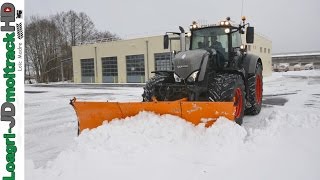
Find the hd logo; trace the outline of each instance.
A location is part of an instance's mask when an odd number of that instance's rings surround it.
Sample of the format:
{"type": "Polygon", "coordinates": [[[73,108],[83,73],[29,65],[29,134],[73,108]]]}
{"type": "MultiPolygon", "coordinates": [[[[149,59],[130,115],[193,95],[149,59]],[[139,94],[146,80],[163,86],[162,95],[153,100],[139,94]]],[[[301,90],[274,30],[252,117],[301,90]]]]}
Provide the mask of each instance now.
{"type": "Polygon", "coordinates": [[[1,31],[15,31],[15,26],[11,26],[10,24],[11,22],[15,22],[15,6],[13,4],[9,3],[4,3],[1,7],[1,22],[3,22],[6,24],[3,26],[1,26],[1,31]]]}

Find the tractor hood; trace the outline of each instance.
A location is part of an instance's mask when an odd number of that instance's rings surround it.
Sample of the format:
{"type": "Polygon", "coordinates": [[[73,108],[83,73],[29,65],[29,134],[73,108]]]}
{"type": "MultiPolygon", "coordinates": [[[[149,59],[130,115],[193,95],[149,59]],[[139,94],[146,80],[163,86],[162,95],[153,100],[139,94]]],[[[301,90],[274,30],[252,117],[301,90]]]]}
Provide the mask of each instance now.
{"type": "Polygon", "coordinates": [[[195,71],[201,69],[200,66],[202,65],[202,61],[207,61],[209,57],[209,52],[203,49],[195,49],[197,50],[192,50],[180,52],[173,58],[174,71],[179,77],[184,79],[188,78],[189,75],[195,71]]]}

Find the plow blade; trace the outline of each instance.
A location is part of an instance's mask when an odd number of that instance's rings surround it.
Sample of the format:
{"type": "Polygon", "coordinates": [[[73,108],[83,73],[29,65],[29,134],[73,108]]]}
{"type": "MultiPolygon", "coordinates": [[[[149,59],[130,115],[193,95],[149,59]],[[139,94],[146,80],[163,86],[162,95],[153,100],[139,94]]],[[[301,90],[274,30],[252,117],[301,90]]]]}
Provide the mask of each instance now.
{"type": "Polygon", "coordinates": [[[116,118],[124,118],[136,115],[142,111],[148,111],[153,112],[160,115],[167,114],[178,116],[196,125],[200,123],[205,123],[207,127],[211,125],[221,116],[223,116],[231,120],[234,120],[234,113],[235,111],[234,102],[199,102],[179,100],[180,101],[169,101],[147,102],[84,102],[76,101],[76,99],[72,99],[70,104],[71,104],[76,112],[78,119],[79,129],[79,133],[83,130],[88,128],[89,129],[95,128],[103,124],[104,121],[110,121],[116,118]]]}

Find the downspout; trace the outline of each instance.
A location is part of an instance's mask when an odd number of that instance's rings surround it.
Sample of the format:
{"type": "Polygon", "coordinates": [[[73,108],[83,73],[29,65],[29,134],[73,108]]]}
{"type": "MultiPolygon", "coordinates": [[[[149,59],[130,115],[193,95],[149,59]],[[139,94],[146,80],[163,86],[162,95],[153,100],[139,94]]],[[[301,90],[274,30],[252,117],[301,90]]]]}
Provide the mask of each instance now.
{"type": "Polygon", "coordinates": [[[146,57],[147,55],[146,60],[146,65],[147,69],[146,67],[147,77],[147,81],[149,78],[149,49],[148,51],[149,47],[148,48],[149,44],[148,46],[149,43],[147,39],[146,41],[146,57]]]}
{"type": "Polygon", "coordinates": [[[98,72],[97,67],[98,66],[97,63],[97,47],[93,47],[95,48],[95,81],[96,83],[98,78],[97,77],[98,72]]]}
{"type": "Polygon", "coordinates": [[[172,51],[171,40],[170,38],[169,42],[170,50],[169,48],[170,54],[170,62],[172,62],[172,57],[173,59],[172,55],[173,49],[172,51]]]}

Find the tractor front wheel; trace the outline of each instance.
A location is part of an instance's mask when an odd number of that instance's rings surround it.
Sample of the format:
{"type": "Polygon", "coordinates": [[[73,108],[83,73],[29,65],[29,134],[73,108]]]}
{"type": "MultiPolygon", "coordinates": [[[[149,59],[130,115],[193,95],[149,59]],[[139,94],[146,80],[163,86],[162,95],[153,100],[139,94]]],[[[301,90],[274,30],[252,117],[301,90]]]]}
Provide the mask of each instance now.
{"type": "Polygon", "coordinates": [[[250,107],[249,107],[245,110],[245,114],[250,115],[255,115],[260,113],[262,104],[263,88],[263,83],[262,68],[262,64],[258,62],[256,66],[255,74],[249,75],[248,82],[249,89],[248,100],[250,107]]]}
{"type": "Polygon", "coordinates": [[[144,102],[148,102],[153,101],[153,97],[154,98],[159,101],[161,101],[165,99],[166,98],[162,96],[166,94],[164,93],[166,92],[160,93],[161,89],[158,88],[164,83],[173,82],[174,82],[174,78],[168,75],[160,75],[156,74],[155,76],[151,78],[146,82],[146,86],[144,87],[144,91],[142,95],[143,101],[144,102]]]}
{"type": "Polygon", "coordinates": [[[234,102],[235,110],[234,114],[235,120],[236,123],[240,125],[242,124],[243,120],[245,104],[245,89],[244,82],[241,76],[237,74],[217,74],[215,78],[211,79],[209,84],[208,91],[209,100],[217,102],[234,102]]]}

